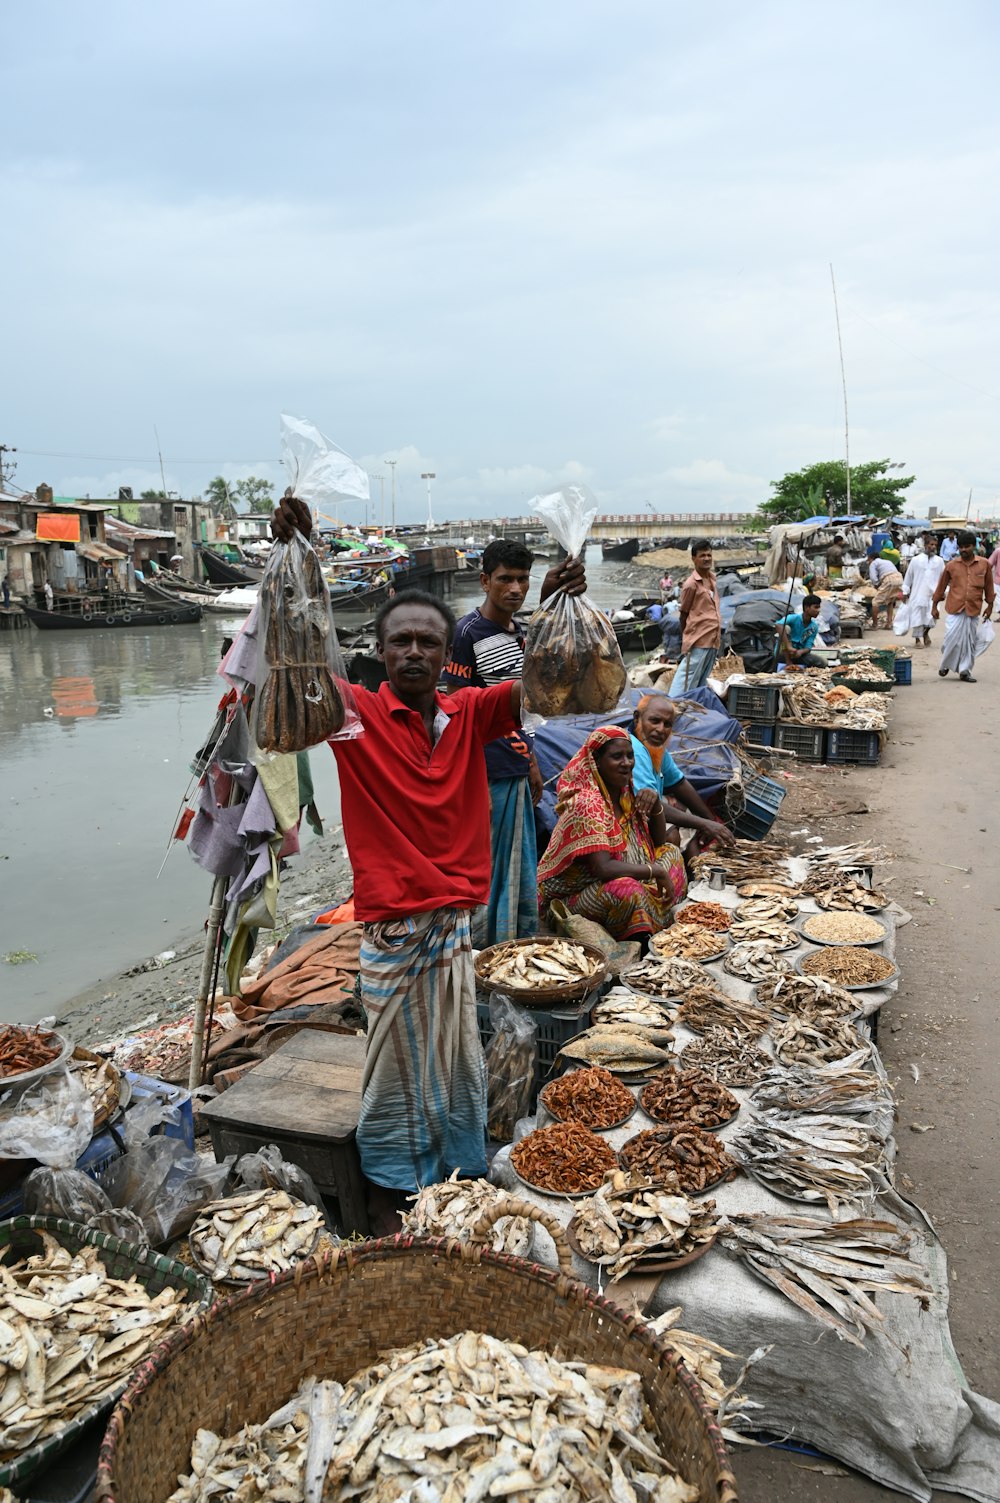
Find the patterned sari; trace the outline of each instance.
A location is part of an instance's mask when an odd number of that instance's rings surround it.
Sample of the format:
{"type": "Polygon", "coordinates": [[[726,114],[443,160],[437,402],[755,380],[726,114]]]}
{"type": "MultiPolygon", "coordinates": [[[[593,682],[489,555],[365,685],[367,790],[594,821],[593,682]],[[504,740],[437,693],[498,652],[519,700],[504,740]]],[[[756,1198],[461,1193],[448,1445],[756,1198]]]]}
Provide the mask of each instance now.
{"type": "Polygon", "coordinates": [[[686,894],[686,875],[679,847],[670,844],[654,845],[646,819],[636,811],[632,786],[622,792],[620,817],[596,766],[595,756],[612,738],[629,736],[621,728],[612,727],[595,730],[565,768],[557,787],[557,823],[539,867],[539,903],[543,914],[551,901],[560,898],[571,912],[598,922],[617,940],[641,938],[668,926],[673,908],[686,894]],[[670,899],[663,898],[654,884],[625,876],[601,882],[593,874],[585,857],[603,852],[619,860],[638,863],[655,863],[669,868],[673,891],[670,899]]]}

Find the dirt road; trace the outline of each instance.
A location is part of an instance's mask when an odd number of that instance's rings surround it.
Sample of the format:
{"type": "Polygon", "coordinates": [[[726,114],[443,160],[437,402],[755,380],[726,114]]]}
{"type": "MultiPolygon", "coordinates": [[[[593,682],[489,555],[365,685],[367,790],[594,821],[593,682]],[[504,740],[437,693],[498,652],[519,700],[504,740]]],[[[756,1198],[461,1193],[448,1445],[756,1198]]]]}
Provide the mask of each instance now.
{"type": "MultiPolygon", "coordinates": [[[[913,686],[895,690],[889,744],[877,769],[801,768],[802,786],[787,800],[786,828],[807,822],[827,839],[870,837],[883,846],[890,857],[875,878],[914,918],[898,933],[898,958],[904,975],[897,995],[884,1012],[878,1041],[899,1101],[898,1139],[900,1187],[930,1214],[950,1260],[952,1337],[971,1389],[1000,1399],[1000,1292],[992,1250],[1000,1209],[1000,1073],[996,1062],[1000,992],[990,964],[994,925],[1000,925],[1000,864],[997,858],[1000,732],[1000,649],[993,647],[977,664],[975,685],[937,677],[939,651],[914,652],[913,686]],[[865,806],[872,812],[846,816],[837,809],[865,806]]],[[[770,1503],[779,1498],[834,1503],[861,1503],[898,1496],[854,1474],[841,1477],[804,1469],[815,1462],[780,1451],[735,1451],[734,1462],[742,1503],[770,1503]]],[[[890,645],[886,632],[869,637],[871,645],[890,645]]]]}

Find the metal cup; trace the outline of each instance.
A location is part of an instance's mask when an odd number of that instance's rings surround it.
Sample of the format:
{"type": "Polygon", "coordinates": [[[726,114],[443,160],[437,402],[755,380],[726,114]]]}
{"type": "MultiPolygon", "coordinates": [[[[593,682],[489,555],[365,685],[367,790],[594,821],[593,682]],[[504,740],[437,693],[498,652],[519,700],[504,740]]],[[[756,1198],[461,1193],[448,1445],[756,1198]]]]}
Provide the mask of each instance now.
{"type": "Polygon", "coordinates": [[[718,867],[711,867],[709,877],[709,887],[713,890],[720,891],[724,889],[726,885],[726,876],[725,869],[718,867]]]}

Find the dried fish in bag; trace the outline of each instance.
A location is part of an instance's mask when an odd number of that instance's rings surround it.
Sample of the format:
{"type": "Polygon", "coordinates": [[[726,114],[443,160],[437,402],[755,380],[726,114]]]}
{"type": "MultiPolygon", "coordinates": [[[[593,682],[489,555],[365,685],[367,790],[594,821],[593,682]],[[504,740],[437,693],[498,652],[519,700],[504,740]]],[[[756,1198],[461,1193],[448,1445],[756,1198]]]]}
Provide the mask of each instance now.
{"type": "Polygon", "coordinates": [[[508,998],[499,994],[491,997],[489,1007],[490,1021],[494,1031],[486,1050],[487,1092],[487,1122],[489,1135],[495,1142],[506,1143],[512,1141],[516,1123],[530,1111],[534,1094],[538,1052],[538,1024],[526,1009],[519,1008],[508,998]]]}
{"type": "MultiPolygon", "coordinates": [[[[609,714],[617,708],[627,684],[627,676],[618,641],[609,619],[585,596],[568,596],[559,590],[540,605],[527,623],[522,680],[526,726],[541,719],[578,714],[609,714]]],[[[597,502],[584,487],[574,485],[534,499],[531,507],[547,524],[551,533],[572,558],[582,557],[585,541],[597,511],[597,502]]]]}

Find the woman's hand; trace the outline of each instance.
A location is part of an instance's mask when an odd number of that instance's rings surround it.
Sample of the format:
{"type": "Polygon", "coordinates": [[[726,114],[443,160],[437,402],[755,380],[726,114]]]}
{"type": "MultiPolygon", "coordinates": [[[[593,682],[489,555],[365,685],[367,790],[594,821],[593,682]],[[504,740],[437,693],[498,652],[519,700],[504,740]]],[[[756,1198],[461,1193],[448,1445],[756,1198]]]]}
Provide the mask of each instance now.
{"type": "Polygon", "coordinates": [[[725,847],[733,847],[736,842],[736,835],[724,824],[712,821],[706,821],[704,825],[698,830],[695,838],[700,849],[703,850],[714,841],[725,847]]]}
{"type": "Polygon", "coordinates": [[[672,903],[674,896],[674,890],[672,878],[669,870],[659,865],[653,865],[651,869],[652,873],[652,878],[657,888],[659,895],[672,903]]]}
{"type": "Polygon", "coordinates": [[[648,819],[658,812],[662,812],[662,807],[659,798],[654,789],[644,788],[635,793],[634,807],[636,812],[648,819]]]}

